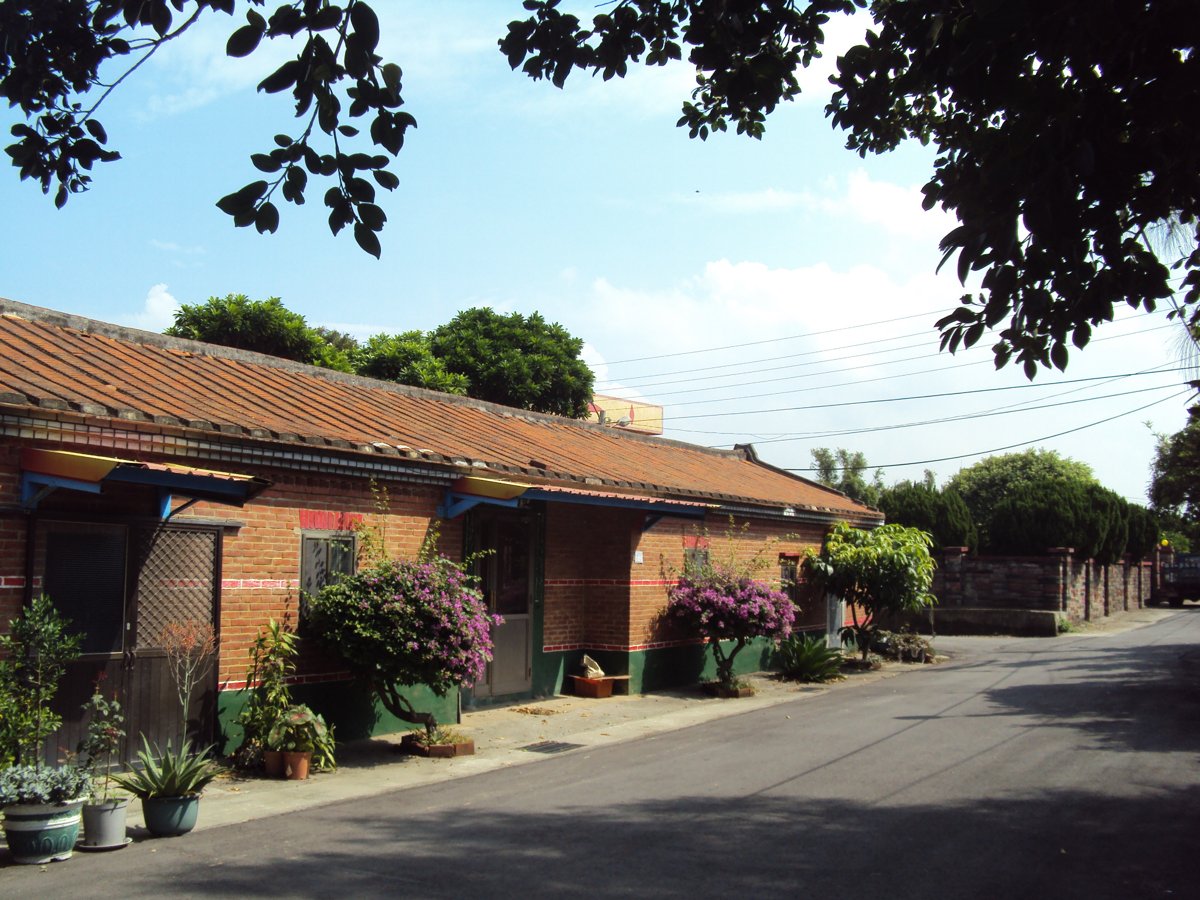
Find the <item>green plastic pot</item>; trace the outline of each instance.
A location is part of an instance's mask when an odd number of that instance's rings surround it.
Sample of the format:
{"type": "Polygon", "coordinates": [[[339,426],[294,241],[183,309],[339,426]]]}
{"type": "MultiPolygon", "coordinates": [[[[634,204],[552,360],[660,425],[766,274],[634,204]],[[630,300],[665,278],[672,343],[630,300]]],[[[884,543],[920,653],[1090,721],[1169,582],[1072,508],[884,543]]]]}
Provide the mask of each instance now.
{"type": "Polygon", "coordinates": [[[196,825],[199,807],[200,794],[180,797],[168,797],[146,798],[142,800],[143,815],[146,827],[154,836],[178,836],[190,832],[196,825]]]}

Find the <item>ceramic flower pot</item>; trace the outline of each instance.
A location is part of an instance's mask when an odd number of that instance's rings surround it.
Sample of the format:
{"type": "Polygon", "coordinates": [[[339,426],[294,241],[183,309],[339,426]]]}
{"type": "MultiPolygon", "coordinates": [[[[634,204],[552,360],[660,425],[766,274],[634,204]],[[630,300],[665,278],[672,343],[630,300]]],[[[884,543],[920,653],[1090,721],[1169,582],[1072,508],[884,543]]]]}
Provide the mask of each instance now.
{"type": "Polygon", "coordinates": [[[146,827],[154,836],[176,836],[188,833],[195,827],[197,821],[200,798],[198,794],[189,796],[144,798],[142,802],[143,814],[146,827]]]}
{"type": "Polygon", "coordinates": [[[84,801],[80,799],[62,804],[20,804],[4,808],[4,828],[7,844],[15,862],[23,864],[41,864],[69,859],[79,836],[81,815],[80,810],[84,801]]]}
{"type": "Polygon", "coordinates": [[[282,755],[284,771],[288,780],[307,780],[312,755],[311,751],[284,751],[282,755]]]}
{"type": "Polygon", "coordinates": [[[278,750],[266,750],[263,752],[264,772],[265,776],[269,778],[280,778],[284,776],[285,772],[285,768],[283,756],[283,752],[278,750]]]}
{"type": "Polygon", "coordinates": [[[84,836],[79,848],[90,850],[105,850],[118,849],[127,845],[126,829],[129,798],[122,798],[85,804],[82,809],[83,829],[84,836]]]}

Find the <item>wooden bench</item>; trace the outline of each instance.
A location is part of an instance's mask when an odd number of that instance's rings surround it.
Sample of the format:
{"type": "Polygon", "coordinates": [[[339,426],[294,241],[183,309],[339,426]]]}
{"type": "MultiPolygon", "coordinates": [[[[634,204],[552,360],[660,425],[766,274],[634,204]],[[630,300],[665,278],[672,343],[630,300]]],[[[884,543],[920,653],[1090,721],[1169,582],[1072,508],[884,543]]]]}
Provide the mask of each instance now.
{"type": "Polygon", "coordinates": [[[586,676],[567,675],[572,681],[573,693],[577,696],[601,699],[609,697],[615,692],[628,695],[630,675],[607,675],[596,678],[590,678],[586,676]]]}

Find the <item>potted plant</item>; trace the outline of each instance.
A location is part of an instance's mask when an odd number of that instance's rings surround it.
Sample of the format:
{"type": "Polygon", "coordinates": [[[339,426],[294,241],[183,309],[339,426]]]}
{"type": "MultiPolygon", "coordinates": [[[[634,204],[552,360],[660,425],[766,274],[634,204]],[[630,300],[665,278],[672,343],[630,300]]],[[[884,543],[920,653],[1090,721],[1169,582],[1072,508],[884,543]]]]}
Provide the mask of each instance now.
{"type": "Polygon", "coordinates": [[[281,777],[284,773],[281,747],[271,745],[269,738],[272,728],[293,706],[287,679],[295,673],[298,637],[286,625],[272,619],[260,632],[249,651],[250,665],[247,680],[245,704],[238,718],[243,734],[242,742],[234,754],[235,764],[241,768],[255,768],[261,763],[267,777],[281,777]]]}
{"type": "Polygon", "coordinates": [[[322,717],[303,704],[290,707],[271,729],[268,738],[268,746],[282,751],[286,777],[293,780],[303,780],[307,778],[314,752],[329,742],[329,730],[322,717]]]}
{"type": "Polygon", "coordinates": [[[4,811],[4,830],[10,852],[16,862],[24,864],[41,864],[70,858],[80,831],[80,809],[89,790],[90,780],[86,772],[74,766],[49,766],[36,764],[12,766],[0,773],[0,806],[4,811]]]}
{"type": "Polygon", "coordinates": [[[89,781],[87,774],[74,766],[47,766],[43,761],[44,743],[62,722],[50,707],[68,663],[77,658],[83,635],[68,633],[69,622],[58,613],[47,596],[41,594],[10,623],[8,635],[0,635],[0,768],[0,806],[4,811],[4,829],[9,848],[16,862],[36,864],[69,858],[79,833],[80,811],[89,781]]]}
{"type": "Polygon", "coordinates": [[[401,747],[411,753],[431,758],[452,758],[458,756],[473,755],[475,751],[474,740],[453,729],[438,725],[433,731],[418,730],[407,733],[401,739],[401,747]]]}
{"type": "Polygon", "coordinates": [[[77,747],[78,764],[87,773],[92,787],[91,796],[82,809],[84,838],[80,845],[81,849],[98,850],[118,849],[127,845],[126,826],[129,798],[112,794],[112,758],[125,734],[123,729],[124,719],[119,702],[105,697],[100,687],[104,676],[102,672],[95,682],[93,693],[83,708],[88,717],[87,732],[77,747]]]}
{"type": "Polygon", "coordinates": [[[207,757],[207,750],[193,753],[190,741],[185,739],[176,751],[169,740],[164,751],[156,746],[152,752],[150,742],[142,735],[143,749],[137,753],[141,768],[111,776],[118,785],[141,799],[146,828],[155,836],[174,836],[187,833],[195,827],[202,791],[219,773],[219,767],[207,757]]]}

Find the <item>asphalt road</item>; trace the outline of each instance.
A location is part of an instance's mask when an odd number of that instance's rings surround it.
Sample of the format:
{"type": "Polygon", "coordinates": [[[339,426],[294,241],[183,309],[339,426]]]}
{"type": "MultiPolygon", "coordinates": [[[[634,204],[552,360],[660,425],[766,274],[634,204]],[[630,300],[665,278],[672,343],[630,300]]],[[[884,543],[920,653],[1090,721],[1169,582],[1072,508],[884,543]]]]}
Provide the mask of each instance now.
{"type": "Polygon", "coordinates": [[[698,896],[873,898],[1200,898],[1200,769],[1200,608],[1190,608],[1152,625],[1123,633],[1040,639],[939,639],[938,647],[953,659],[893,678],[623,744],[562,754],[538,763],[170,839],[141,842],[117,853],[82,857],[54,866],[0,868],[0,897],[199,896],[359,897],[698,896]]]}

